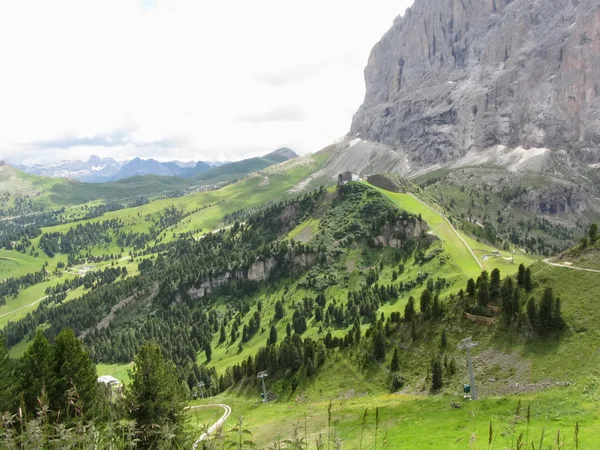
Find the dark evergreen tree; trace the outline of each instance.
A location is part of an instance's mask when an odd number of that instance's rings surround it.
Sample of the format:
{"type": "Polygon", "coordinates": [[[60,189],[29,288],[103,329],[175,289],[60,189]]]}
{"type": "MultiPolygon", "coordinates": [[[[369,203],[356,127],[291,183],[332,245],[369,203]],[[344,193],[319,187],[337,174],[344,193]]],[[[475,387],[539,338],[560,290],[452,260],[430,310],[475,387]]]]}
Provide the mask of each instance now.
{"type": "Polygon", "coordinates": [[[547,287],[544,292],[544,293],[540,302],[538,313],[538,331],[544,334],[548,333],[553,330],[554,322],[553,305],[554,307],[554,298],[552,288],[547,287]]]}
{"type": "Polygon", "coordinates": [[[431,305],[432,297],[431,292],[427,289],[425,289],[422,293],[420,299],[420,311],[423,315],[423,316],[427,318],[430,317],[431,313],[431,305]]]}
{"type": "Polygon", "coordinates": [[[431,309],[431,316],[434,318],[438,319],[442,317],[443,313],[443,309],[439,299],[439,295],[437,292],[434,296],[433,303],[431,309]]]}
{"type": "Polygon", "coordinates": [[[447,344],[447,341],[446,330],[444,327],[441,334],[440,345],[442,349],[446,348],[447,344]]]}
{"type": "Polygon", "coordinates": [[[77,339],[72,329],[65,329],[58,334],[55,340],[54,350],[55,364],[55,380],[51,406],[55,411],[62,410],[66,416],[72,416],[80,414],[70,405],[70,399],[76,398],[78,407],[82,408],[83,414],[90,416],[94,413],[98,397],[98,385],[96,368],[81,341],[77,339]]]}
{"type": "Polygon", "coordinates": [[[477,281],[477,289],[478,303],[480,307],[484,307],[488,304],[490,300],[489,283],[489,276],[486,270],[480,276],[477,281]]]}
{"type": "Polygon", "coordinates": [[[440,390],[443,386],[443,374],[442,365],[439,356],[433,359],[431,363],[431,390],[435,392],[440,390]]]}
{"type": "Polygon", "coordinates": [[[0,383],[0,411],[4,412],[13,411],[17,403],[17,379],[15,371],[15,366],[13,362],[9,357],[8,352],[4,344],[4,338],[0,336],[0,380],[2,380],[0,383]]]}
{"type": "Polygon", "coordinates": [[[377,323],[372,333],[373,347],[373,355],[376,360],[383,360],[385,357],[386,351],[385,347],[386,341],[385,333],[380,323],[377,323]]]}
{"type": "Polygon", "coordinates": [[[225,326],[223,323],[220,328],[220,332],[219,343],[221,344],[225,342],[226,340],[226,333],[225,326]]]}
{"type": "Polygon", "coordinates": [[[523,286],[526,292],[531,292],[533,288],[531,272],[531,268],[527,267],[524,273],[523,286]]]}
{"type": "Polygon", "coordinates": [[[498,303],[500,295],[501,285],[501,275],[499,269],[495,268],[491,273],[490,278],[490,284],[489,288],[490,300],[495,303],[498,303]]]}
{"type": "Polygon", "coordinates": [[[269,342],[270,345],[274,345],[277,341],[278,337],[277,331],[274,325],[272,325],[270,329],[269,342]]]}
{"type": "Polygon", "coordinates": [[[471,278],[470,278],[467,283],[467,286],[466,291],[468,296],[472,298],[474,298],[476,290],[476,286],[475,281],[471,278]]]}
{"type": "Polygon", "coordinates": [[[170,437],[169,447],[176,445],[181,435],[185,417],[184,412],[185,400],[173,364],[164,359],[160,348],[157,343],[150,342],[143,344],[135,358],[133,368],[129,370],[130,384],[126,386],[125,397],[131,417],[136,423],[140,432],[140,444],[142,448],[162,448],[161,437],[162,431],[166,425],[174,435],[170,437]]]}
{"type": "Polygon", "coordinates": [[[207,363],[211,361],[212,357],[212,349],[210,341],[207,341],[204,346],[204,349],[207,363]]]}
{"type": "Polygon", "coordinates": [[[506,277],[503,281],[500,290],[500,300],[502,308],[502,314],[504,321],[507,325],[511,323],[514,317],[515,313],[512,301],[515,289],[512,277],[506,277]]]}
{"type": "Polygon", "coordinates": [[[390,366],[390,370],[393,372],[397,372],[400,368],[398,351],[397,348],[394,348],[394,351],[390,366]]]}
{"type": "Polygon", "coordinates": [[[415,310],[414,299],[411,295],[409,298],[404,311],[404,320],[408,322],[412,322],[416,312],[415,310]]]}
{"type": "Polygon", "coordinates": [[[283,305],[281,301],[277,301],[275,304],[275,313],[274,317],[277,321],[278,320],[283,318],[285,314],[283,305]]]}
{"type": "Polygon", "coordinates": [[[534,299],[531,297],[528,301],[526,306],[527,310],[527,315],[529,322],[534,329],[537,328],[538,324],[537,311],[534,299]]]}
{"type": "Polygon", "coordinates": [[[48,397],[56,394],[55,386],[56,382],[54,370],[55,366],[54,349],[42,332],[38,331],[31,346],[27,349],[21,361],[20,374],[20,390],[26,410],[30,413],[34,413],[38,405],[37,399],[42,395],[42,391],[45,391],[48,397]]]}
{"type": "Polygon", "coordinates": [[[559,297],[556,297],[553,310],[553,326],[554,330],[559,331],[563,330],[565,326],[565,324],[564,320],[562,316],[561,305],[561,301],[559,297]]]}
{"type": "Polygon", "coordinates": [[[524,287],[525,275],[525,266],[521,263],[518,268],[517,281],[517,283],[519,287],[524,287]]]}

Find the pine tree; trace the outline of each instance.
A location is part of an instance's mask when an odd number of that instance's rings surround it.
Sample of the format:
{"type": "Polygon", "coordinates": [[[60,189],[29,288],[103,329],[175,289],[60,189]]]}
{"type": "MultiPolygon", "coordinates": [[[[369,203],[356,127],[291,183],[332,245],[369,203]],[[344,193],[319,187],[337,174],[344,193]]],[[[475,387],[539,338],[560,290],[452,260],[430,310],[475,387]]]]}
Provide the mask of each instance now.
{"type": "Polygon", "coordinates": [[[440,344],[442,349],[447,347],[447,343],[446,328],[445,330],[445,327],[442,331],[440,344]]]}
{"type": "Polygon", "coordinates": [[[211,361],[212,357],[212,349],[210,341],[207,341],[205,344],[204,349],[207,363],[211,361]]]}
{"type": "Polygon", "coordinates": [[[521,263],[518,268],[517,281],[518,286],[520,287],[524,287],[525,273],[525,266],[521,263]]]}
{"type": "Polygon", "coordinates": [[[533,297],[528,300],[527,305],[527,315],[529,322],[534,329],[537,328],[538,322],[537,315],[537,311],[534,299],[533,300],[533,297]]]}
{"type": "Polygon", "coordinates": [[[431,314],[433,318],[441,318],[443,314],[443,310],[441,304],[439,300],[439,295],[436,293],[434,297],[433,303],[431,309],[431,314]]]}
{"type": "Polygon", "coordinates": [[[467,286],[466,291],[469,297],[474,298],[476,290],[476,288],[475,281],[471,278],[470,278],[467,283],[467,286]]]}
{"type": "Polygon", "coordinates": [[[515,314],[512,301],[515,290],[518,291],[519,289],[517,286],[516,290],[513,285],[513,281],[511,277],[506,277],[503,281],[500,290],[500,297],[502,309],[502,315],[505,323],[508,325],[512,322],[515,314]]]}
{"type": "Polygon", "coordinates": [[[518,316],[520,312],[521,306],[521,291],[517,286],[513,291],[513,295],[511,301],[511,308],[513,316],[513,318],[518,316]]]}
{"type": "Polygon", "coordinates": [[[456,365],[454,358],[451,358],[451,359],[448,365],[448,371],[451,376],[455,374],[457,370],[456,365]]]}
{"type": "Polygon", "coordinates": [[[417,339],[418,337],[417,327],[416,320],[414,317],[411,322],[411,337],[413,341],[417,339]]]}
{"type": "Polygon", "coordinates": [[[442,365],[439,356],[433,359],[431,363],[431,390],[435,392],[439,390],[443,387],[443,376],[442,365]]]}
{"type": "Polygon", "coordinates": [[[89,415],[93,414],[98,397],[98,385],[96,368],[81,341],[77,339],[72,329],[65,329],[58,334],[55,340],[54,352],[55,362],[55,399],[54,410],[60,409],[67,412],[71,415],[76,413],[68,407],[70,391],[75,389],[84,414],[89,415]]]}
{"type": "Polygon", "coordinates": [[[274,345],[277,341],[278,337],[277,331],[274,325],[272,325],[270,330],[269,343],[270,345],[274,345]]]}
{"type": "Polygon", "coordinates": [[[0,411],[4,412],[13,411],[13,409],[17,404],[16,387],[17,382],[14,363],[9,357],[8,352],[4,344],[4,338],[0,336],[0,411]]]}
{"type": "Polygon", "coordinates": [[[225,342],[226,338],[226,333],[225,326],[226,325],[222,324],[220,329],[220,333],[219,342],[221,344],[225,342]]]}
{"type": "Polygon", "coordinates": [[[400,367],[399,362],[399,358],[397,348],[394,348],[394,351],[390,366],[390,369],[393,373],[394,372],[398,371],[400,367]]]}
{"type": "Polygon", "coordinates": [[[545,290],[540,303],[538,313],[538,330],[542,333],[548,333],[553,330],[554,320],[553,308],[554,304],[554,298],[552,288],[548,287],[545,290]]]}
{"type": "Polygon", "coordinates": [[[141,431],[140,436],[142,448],[163,447],[156,442],[160,439],[161,429],[169,425],[171,433],[175,433],[175,438],[171,440],[169,446],[175,446],[181,433],[185,417],[184,411],[185,401],[181,386],[177,378],[175,369],[172,363],[164,360],[160,347],[156,343],[150,342],[143,344],[135,358],[133,368],[129,370],[130,382],[125,391],[125,397],[131,418],[135,420],[137,426],[141,431]]]}
{"type": "Polygon", "coordinates": [[[409,298],[404,311],[404,317],[405,321],[409,322],[413,322],[412,321],[415,316],[415,310],[414,299],[411,295],[409,298]]]}
{"type": "Polygon", "coordinates": [[[275,305],[275,313],[274,318],[277,320],[282,319],[284,316],[284,309],[283,305],[281,301],[277,301],[275,305]]]}
{"type": "Polygon", "coordinates": [[[375,328],[373,332],[373,355],[376,360],[384,360],[386,351],[385,348],[385,340],[386,342],[385,334],[383,329],[380,325],[380,323],[378,323],[375,328]]]}
{"type": "Polygon", "coordinates": [[[420,310],[421,312],[426,318],[430,317],[431,313],[431,301],[432,297],[431,292],[427,289],[425,289],[422,293],[420,299],[420,310]]]}
{"type": "Polygon", "coordinates": [[[488,304],[490,300],[489,283],[489,278],[488,274],[485,270],[480,276],[477,281],[478,303],[480,307],[484,307],[488,304]]]}
{"type": "Polygon", "coordinates": [[[490,278],[490,284],[489,288],[490,300],[495,303],[497,303],[499,299],[501,287],[501,283],[500,270],[496,268],[496,269],[492,270],[490,278]]]}
{"type": "Polygon", "coordinates": [[[532,283],[531,270],[529,267],[525,269],[524,275],[523,286],[528,293],[532,291],[533,287],[532,283]]]}
{"type": "Polygon", "coordinates": [[[189,386],[187,382],[183,381],[181,383],[181,390],[183,398],[183,399],[188,400],[192,397],[191,391],[189,386]]]}
{"type": "Polygon", "coordinates": [[[41,331],[38,331],[31,346],[27,349],[21,361],[20,376],[21,384],[20,389],[27,412],[33,413],[38,405],[37,398],[41,396],[43,389],[50,396],[51,404],[55,393],[55,378],[54,369],[55,365],[54,350],[52,346],[41,331]]]}
{"type": "Polygon", "coordinates": [[[309,358],[306,363],[306,375],[310,377],[311,376],[313,375],[314,371],[314,365],[313,360],[309,358]]]}
{"type": "Polygon", "coordinates": [[[564,319],[562,318],[561,305],[561,301],[559,297],[556,297],[553,310],[553,324],[554,330],[559,331],[563,330],[565,326],[564,319]]]}

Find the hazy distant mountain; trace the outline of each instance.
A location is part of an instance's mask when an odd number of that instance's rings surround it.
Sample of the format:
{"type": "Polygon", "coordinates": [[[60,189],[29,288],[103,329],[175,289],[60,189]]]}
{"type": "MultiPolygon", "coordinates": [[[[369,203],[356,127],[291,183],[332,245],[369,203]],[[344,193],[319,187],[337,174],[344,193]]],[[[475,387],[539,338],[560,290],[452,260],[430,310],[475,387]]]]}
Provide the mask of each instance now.
{"type": "Polygon", "coordinates": [[[22,165],[14,166],[22,171],[38,175],[59,178],[69,178],[87,182],[105,182],[111,180],[114,176],[121,168],[125,162],[121,162],[111,158],[101,158],[93,154],[87,162],[79,160],[65,160],[54,164],[46,165],[37,164],[33,166],[29,167],[22,165]]]}
{"type": "Polygon", "coordinates": [[[138,157],[136,157],[121,167],[119,171],[113,176],[112,181],[114,181],[139,175],[149,175],[170,176],[174,176],[173,170],[157,160],[151,159],[144,160],[138,157]]]}
{"type": "Polygon", "coordinates": [[[186,163],[181,163],[177,161],[161,163],[172,171],[174,176],[179,176],[184,178],[188,178],[210,170],[212,166],[207,163],[202,161],[186,163]]]}
{"type": "Polygon", "coordinates": [[[214,162],[194,161],[177,161],[161,162],[154,159],[144,159],[137,157],[129,161],[118,161],[112,158],[101,158],[93,154],[86,163],[80,160],[65,160],[58,163],[47,165],[36,164],[32,166],[14,165],[17,169],[27,173],[56,178],[68,178],[84,182],[103,182],[116,181],[135,176],[152,175],[188,178],[199,177],[208,172],[208,178],[226,174],[231,176],[246,174],[253,170],[259,170],[272,164],[282,162],[297,156],[293,151],[287,148],[281,148],[262,157],[252,158],[236,162],[218,161],[214,162]]]}
{"type": "Polygon", "coordinates": [[[298,155],[292,150],[286,147],[282,147],[268,154],[263,156],[263,158],[278,162],[282,162],[298,157],[298,155]]]}
{"type": "Polygon", "coordinates": [[[230,162],[177,161],[161,162],[151,159],[144,160],[138,157],[130,161],[118,161],[112,158],[101,158],[93,154],[88,161],[74,160],[65,160],[49,165],[36,164],[32,166],[20,165],[14,165],[18,170],[32,174],[56,178],[68,178],[84,182],[102,182],[114,181],[138,175],[176,176],[186,178],[192,177],[205,172],[214,167],[218,167],[230,162]]]}

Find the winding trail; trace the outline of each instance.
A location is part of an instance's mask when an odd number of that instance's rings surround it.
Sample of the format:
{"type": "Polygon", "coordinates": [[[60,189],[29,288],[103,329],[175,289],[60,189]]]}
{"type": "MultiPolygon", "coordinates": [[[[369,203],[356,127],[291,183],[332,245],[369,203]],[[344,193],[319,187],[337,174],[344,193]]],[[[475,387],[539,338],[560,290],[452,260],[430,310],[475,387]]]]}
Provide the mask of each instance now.
{"type": "Polygon", "coordinates": [[[600,270],[583,268],[574,266],[551,262],[548,258],[543,260],[543,262],[551,266],[565,268],[574,270],[585,271],[595,273],[600,273],[600,270]]]}
{"type": "Polygon", "coordinates": [[[194,443],[192,448],[195,450],[200,444],[204,440],[218,428],[221,427],[230,415],[231,413],[231,407],[227,405],[223,404],[209,404],[205,405],[201,405],[193,406],[186,408],[189,410],[193,410],[201,408],[212,407],[218,407],[223,408],[225,412],[224,412],[223,416],[208,429],[207,432],[202,434],[194,443]]]}
{"type": "Polygon", "coordinates": [[[30,307],[42,301],[48,297],[49,296],[45,296],[29,304],[13,310],[4,314],[0,315],[0,318],[7,316],[19,311],[30,307]]]}

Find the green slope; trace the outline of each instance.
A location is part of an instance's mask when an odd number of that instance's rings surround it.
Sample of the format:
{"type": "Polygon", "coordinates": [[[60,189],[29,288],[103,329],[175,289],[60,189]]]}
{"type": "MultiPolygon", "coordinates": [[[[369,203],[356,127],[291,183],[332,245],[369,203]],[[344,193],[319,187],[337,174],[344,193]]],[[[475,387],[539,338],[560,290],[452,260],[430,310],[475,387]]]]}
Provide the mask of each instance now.
{"type": "Polygon", "coordinates": [[[126,202],[142,197],[155,197],[178,193],[193,186],[234,181],[255,172],[296,157],[290,149],[280,149],[261,157],[251,158],[218,166],[189,179],[152,175],[136,176],[110,183],[85,183],[72,180],[43,177],[22,172],[7,165],[0,166],[0,217],[21,215],[95,202],[126,202]]]}
{"type": "MultiPolygon", "coordinates": [[[[271,373],[267,387],[280,396],[276,404],[264,406],[258,402],[259,387],[251,375],[217,399],[233,406],[235,415],[244,415],[257,443],[264,446],[278,436],[288,438],[294,434],[294,423],[307,419],[307,438],[313,443],[320,433],[328,434],[328,400],[334,399],[335,432],[352,448],[360,442],[362,412],[369,408],[365,442],[374,442],[374,407],[380,406],[380,433],[385,433],[389,448],[447,448],[468,443],[473,433],[486,443],[490,420],[496,430],[510,429],[518,401],[532,405],[532,417],[528,428],[521,418],[512,427],[519,432],[528,429],[538,442],[544,426],[549,434],[559,428],[572,434],[576,422],[580,422],[582,448],[597,448],[600,438],[594,431],[600,422],[595,407],[599,393],[598,375],[600,335],[595,331],[600,315],[596,294],[600,288],[600,274],[565,269],[538,262],[532,268],[534,287],[522,300],[532,297],[538,302],[549,285],[561,299],[566,329],[561,336],[540,337],[527,328],[506,327],[500,320],[488,327],[463,320],[463,302],[453,295],[464,288],[468,278],[477,278],[482,266],[489,272],[498,267],[504,276],[516,273],[519,263],[532,264],[535,259],[519,253],[512,264],[510,251],[501,250],[499,258],[491,255],[496,249],[454,229],[437,204],[428,205],[415,196],[359,185],[363,190],[350,204],[339,200],[336,188],[329,189],[321,202],[307,214],[279,229],[277,239],[290,239],[330,250],[327,259],[294,276],[262,283],[253,293],[217,292],[213,298],[188,300],[189,313],[214,314],[221,320],[241,302],[249,306],[240,318],[240,330],[249,323],[261,304],[262,328],[244,343],[239,335],[233,342],[220,343],[218,330],[211,329],[212,360],[207,362],[205,351],[197,351],[196,360],[202,367],[214,367],[221,376],[233,365],[242,364],[264,347],[273,324],[281,341],[304,299],[325,293],[326,308],[346,305],[348,293],[368,284],[367,277],[376,270],[379,286],[411,282],[427,272],[427,278],[378,306],[375,317],[403,313],[410,295],[418,301],[429,280],[444,279],[447,283],[438,291],[447,311],[441,320],[419,319],[414,326],[406,323],[394,324],[386,335],[387,354],[381,361],[370,361],[369,319],[360,323],[363,336],[360,345],[329,349],[326,363],[310,376],[304,367],[295,373],[271,373]],[[439,238],[423,250],[428,259],[421,261],[414,252],[404,259],[401,274],[395,248],[369,245],[370,220],[390,206],[426,220],[432,233],[439,238]],[[460,395],[462,383],[467,381],[463,353],[455,347],[459,340],[470,335],[480,344],[473,352],[482,401],[465,404],[460,395]],[[458,364],[456,374],[444,373],[444,386],[440,396],[429,396],[429,364],[435,355],[444,355],[458,364]],[[391,354],[394,348],[400,351],[400,371],[405,382],[401,395],[389,395],[391,354]],[[276,302],[285,300],[284,318],[274,320],[276,302]],[[441,331],[446,329],[448,344],[444,349],[440,344],[441,331]],[[452,410],[448,405],[456,400],[464,404],[462,410],[452,410]],[[376,208],[363,209],[373,201],[376,208]]],[[[286,199],[296,195],[289,191],[321,167],[324,161],[315,161],[282,166],[287,170],[268,170],[216,191],[157,201],[139,207],[111,212],[88,222],[118,218],[131,230],[148,231],[154,218],[172,204],[190,215],[161,231],[156,241],[167,243],[177,240],[177,234],[190,231],[197,237],[224,225],[224,216],[243,209],[259,208],[272,199],[286,199]]],[[[159,309],[150,298],[120,312],[111,332],[132,334],[159,309]]],[[[328,331],[335,338],[345,338],[353,324],[327,326],[310,316],[302,339],[322,340],[328,331]]],[[[98,370],[126,379],[127,365],[103,362],[98,370]]],[[[510,445],[511,435],[498,433],[493,449],[510,445]]],[[[184,314],[179,302],[172,303],[171,320],[184,314]]],[[[49,228],[44,232],[69,230],[73,223],[49,228]]],[[[26,349],[26,339],[13,348],[13,355],[26,349]]],[[[595,249],[577,250],[580,259],[595,249]]],[[[178,276],[182,280],[191,275],[181,271],[178,276]]],[[[226,324],[228,337],[233,319],[226,324]]],[[[226,249],[217,258],[228,258],[226,249]]],[[[23,296],[10,305],[22,304],[23,296]]],[[[183,253],[182,260],[195,256],[183,253]]],[[[238,216],[249,220],[251,213],[238,216]]]]}
{"type": "Polygon", "coordinates": [[[224,181],[228,181],[248,174],[254,172],[262,170],[270,166],[292,159],[297,156],[291,149],[282,148],[268,154],[263,157],[256,157],[230,163],[215,167],[192,178],[196,182],[202,181],[205,182],[209,181],[213,182],[224,181]]]}

